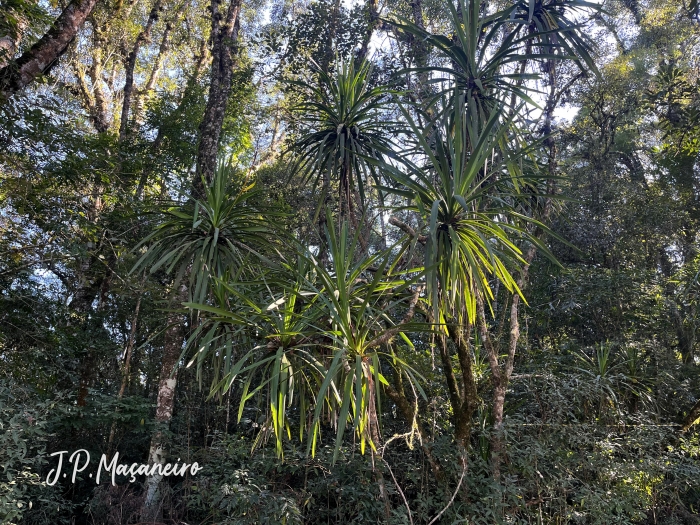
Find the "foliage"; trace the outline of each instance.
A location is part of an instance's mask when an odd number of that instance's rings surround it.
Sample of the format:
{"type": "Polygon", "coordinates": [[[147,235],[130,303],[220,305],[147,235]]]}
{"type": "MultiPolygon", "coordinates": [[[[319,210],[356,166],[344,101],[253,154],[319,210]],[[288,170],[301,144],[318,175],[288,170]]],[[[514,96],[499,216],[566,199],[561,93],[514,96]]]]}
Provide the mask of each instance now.
{"type": "MultiPolygon", "coordinates": [[[[19,524],[291,523],[682,524],[700,523],[699,458],[700,371],[699,108],[697,3],[565,0],[360,2],[244,1],[237,21],[222,19],[204,2],[99,2],[69,47],[37,80],[0,107],[0,521],[19,524]],[[197,475],[117,479],[99,486],[86,474],[45,484],[56,451],[85,448],[95,459],[118,452],[124,464],[149,462],[155,453],[204,467],[197,475]],[[220,169],[199,196],[193,179],[201,144],[219,144],[220,169]],[[234,46],[232,87],[224,94],[216,83],[221,47],[234,46]],[[201,119],[213,100],[222,124],[212,132],[201,119]],[[151,486],[161,494],[154,517],[145,512],[151,486]],[[232,38],[218,39],[217,27],[235,29],[232,38]]],[[[0,48],[13,69],[63,6],[12,1],[0,5],[0,48]]],[[[238,3],[226,1],[219,13],[237,14],[238,3]]]]}
{"type": "Polygon", "coordinates": [[[229,164],[221,164],[211,186],[205,189],[205,200],[188,201],[184,206],[172,206],[165,211],[166,220],[160,222],[155,230],[136,246],[136,250],[143,245],[149,245],[145,252],[135,265],[133,271],[147,266],[151,274],[163,267],[167,275],[176,270],[175,283],[176,288],[185,275],[189,273],[190,298],[197,302],[203,302],[208,294],[210,276],[223,276],[227,271],[238,272],[251,254],[258,256],[255,247],[265,244],[265,233],[269,231],[270,211],[262,212],[246,203],[252,195],[253,185],[244,180],[242,184],[235,185],[228,183],[233,167],[229,164]]]}
{"type": "Polygon", "coordinates": [[[16,523],[47,523],[50,519],[57,523],[67,523],[66,514],[74,506],[71,502],[64,499],[60,493],[47,485],[42,474],[48,462],[46,448],[51,436],[51,420],[58,404],[63,401],[59,397],[48,400],[42,399],[31,391],[4,378],[0,384],[0,462],[2,468],[0,483],[0,510],[0,520],[9,525],[16,523]],[[59,512],[63,506],[63,515],[59,512]]]}
{"type": "Polygon", "coordinates": [[[357,67],[353,61],[339,63],[333,76],[316,66],[314,71],[318,77],[318,86],[299,81],[294,83],[305,92],[307,97],[293,109],[299,114],[301,129],[300,136],[292,146],[299,159],[296,168],[305,174],[304,182],[313,179],[313,185],[317,188],[323,180],[323,194],[318,202],[322,203],[327,200],[329,189],[327,179],[338,183],[340,195],[341,209],[352,217],[353,203],[359,193],[359,203],[363,208],[367,200],[367,184],[371,178],[376,187],[381,184],[380,170],[376,166],[386,158],[395,157],[395,148],[391,137],[398,124],[385,119],[384,113],[393,92],[385,86],[370,87],[371,64],[364,59],[357,67]]]}

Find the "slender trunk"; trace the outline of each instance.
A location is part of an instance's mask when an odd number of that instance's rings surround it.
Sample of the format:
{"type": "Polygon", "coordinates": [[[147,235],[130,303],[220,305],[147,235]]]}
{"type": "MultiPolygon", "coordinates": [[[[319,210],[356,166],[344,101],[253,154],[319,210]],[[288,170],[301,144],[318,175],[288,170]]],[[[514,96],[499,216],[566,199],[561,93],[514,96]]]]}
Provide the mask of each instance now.
{"type": "Polygon", "coordinates": [[[142,298],[142,294],[140,294],[135,307],[134,316],[131,323],[131,327],[128,341],[125,353],[122,375],[122,381],[118,395],[118,399],[122,398],[126,389],[130,375],[130,366],[133,349],[135,341],[136,330],[142,298]]]}
{"type": "MultiPolygon", "coordinates": [[[[367,373],[368,383],[367,387],[369,392],[369,424],[370,436],[375,447],[378,448],[381,446],[381,436],[376,409],[376,396],[377,394],[372,373],[367,373]]],[[[385,514],[388,520],[391,514],[391,507],[385,481],[381,469],[376,467],[374,460],[375,454],[374,448],[371,452],[372,465],[374,473],[379,489],[380,495],[385,507],[385,514]]],[[[366,361],[362,363],[365,370],[369,371],[369,363],[366,361]]]]}
{"type": "Polygon", "coordinates": [[[323,71],[330,71],[330,66],[335,57],[335,54],[337,50],[336,41],[336,37],[340,20],[340,0],[335,0],[330,15],[328,31],[326,32],[325,37],[324,53],[318,60],[320,66],[323,71]]]}
{"type": "MultiPolygon", "coordinates": [[[[411,34],[408,38],[409,47],[411,51],[412,59],[416,68],[426,68],[428,65],[428,48],[423,40],[411,34]]],[[[419,71],[417,74],[417,87],[414,92],[421,103],[425,103],[431,94],[430,87],[430,73],[427,71],[419,71]]],[[[425,29],[423,18],[422,0],[410,0],[410,5],[413,23],[421,29],[425,29]]]]}
{"type": "Polygon", "coordinates": [[[430,465],[436,479],[441,479],[443,475],[442,470],[427,444],[426,434],[420,421],[417,408],[411,405],[401,387],[400,390],[390,385],[384,385],[384,389],[387,395],[397,407],[398,410],[404,420],[411,425],[417,436],[421,447],[430,465]]]}
{"type": "Polygon", "coordinates": [[[498,351],[492,339],[488,328],[483,298],[477,294],[477,326],[482,346],[485,350],[492,376],[492,380],[494,387],[492,410],[494,419],[493,434],[491,441],[492,463],[493,478],[497,480],[500,480],[500,459],[501,445],[500,434],[502,423],[503,410],[505,399],[505,394],[507,387],[507,379],[502,378],[503,372],[498,361],[498,351]]]}
{"type": "Polygon", "coordinates": [[[212,0],[211,8],[212,24],[212,61],[209,94],[206,108],[200,127],[200,140],[198,148],[197,170],[194,182],[195,194],[199,196],[205,194],[200,177],[204,177],[206,183],[211,183],[216,170],[218,153],[221,132],[228,100],[231,90],[236,55],[238,51],[238,40],[240,25],[240,12],[242,0],[231,0],[225,15],[224,23],[220,24],[224,14],[220,12],[221,0],[212,0]]]}
{"type": "Polygon", "coordinates": [[[690,364],[694,363],[695,332],[694,326],[686,327],[678,306],[674,301],[668,300],[671,316],[678,340],[678,348],[681,354],[683,364],[690,364]]]}
{"type": "Polygon", "coordinates": [[[103,91],[103,52],[105,40],[101,30],[93,21],[93,43],[92,63],[88,71],[92,85],[92,94],[94,102],[91,115],[94,126],[97,131],[101,133],[106,132],[110,126],[110,122],[108,108],[108,104],[103,91]]]}
{"type": "MultiPolygon", "coordinates": [[[[477,312],[480,335],[488,356],[494,384],[492,407],[493,427],[493,434],[491,442],[491,455],[493,478],[500,480],[500,467],[503,450],[502,434],[505,399],[509,381],[513,371],[515,355],[520,336],[519,313],[520,297],[516,292],[512,297],[510,312],[510,329],[505,363],[501,366],[498,361],[498,351],[488,331],[483,301],[478,297],[477,312]]],[[[556,192],[555,179],[557,168],[557,148],[556,143],[551,135],[554,110],[561,94],[556,93],[556,76],[554,63],[551,59],[548,63],[550,90],[545,108],[543,132],[546,138],[544,143],[548,150],[548,169],[547,196],[539,218],[540,222],[546,222],[551,214],[551,196],[556,192]]],[[[536,254],[535,244],[530,244],[523,258],[524,262],[516,283],[522,292],[527,285],[530,266],[536,254]]],[[[539,238],[545,233],[538,226],[533,233],[534,237],[539,238]]]]}
{"type": "Polygon", "coordinates": [[[142,119],[144,108],[154,89],[162,68],[163,63],[165,56],[170,49],[170,37],[174,24],[174,19],[167,22],[161,39],[158,53],[155,59],[148,79],[143,89],[139,91],[136,100],[136,105],[133,120],[140,124],[142,119]]]}
{"type": "MultiPolygon", "coordinates": [[[[229,95],[231,90],[235,55],[237,51],[241,0],[231,0],[222,25],[220,8],[221,0],[212,0],[211,8],[212,24],[212,59],[209,96],[203,119],[200,126],[200,139],[197,161],[197,177],[204,176],[205,182],[211,183],[215,172],[220,136],[229,95]]],[[[156,411],[156,421],[159,427],[152,437],[148,460],[152,464],[164,464],[167,458],[165,433],[171,420],[175,401],[176,365],[181,353],[184,335],[181,314],[174,313],[169,316],[165,339],[156,411]]],[[[142,521],[154,520],[161,515],[161,488],[162,476],[155,474],[146,480],[146,494],[142,508],[142,521]]],[[[186,301],[187,293],[187,285],[181,284],[173,303],[177,306],[186,301]]],[[[193,180],[193,194],[200,197],[204,192],[200,178],[193,180]]]]}
{"type": "Polygon", "coordinates": [[[64,52],[95,7],[97,0],[72,0],[55,21],[51,28],[42,38],[20,57],[0,70],[0,103],[5,101],[24,88],[40,76],[47,73],[53,66],[64,52]]]}
{"type": "MultiPolygon", "coordinates": [[[[87,330],[89,323],[88,319],[93,311],[92,305],[102,289],[103,280],[97,280],[96,282],[80,288],[76,293],[70,305],[71,309],[80,318],[81,330],[87,330]]],[[[77,398],[77,406],[86,406],[89,389],[92,385],[94,381],[96,369],[96,361],[95,348],[88,345],[85,349],[85,354],[81,360],[79,370],[79,380],[77,398]]]]}
{"type": "MultiPolygon", "coordinates": [[[[178,312],[173,312],[168,317],[168,326],[166,330],[156,406],[155,420],[157,428],[151,439],[148,461],[150,465],[158,464],[165,465],[167,458],[167,443],[166,436],[173,413],[175,402],[175,389],[177,382],[176,367],[181,354],[184,335],[184,326],[182,314],[178,312]]],[[[162,497],[161,484],[164,477],[156,472],[147,478],[145,484],[145,497],[141,512],[141,521],[154,521],[160,518],[162,511],[161,503],[162,497]]],[[[186,285],[182,284],[173,300],[172,307],[178,308],[186,301],[187,293],[186,285]]]]}
{"type": "Polygon", "coordinates": [[[360,49],[357,54],[356,59],[356,64],[359,65],[366,57],[368,52],[369,44],[376,28],[379,26],[380,22],[378,10],[378,0],[368,0],[367,5],[367,27],[363,36],[360,49]]]}
{"type": "Polygon", "coordinates": [[[455,439],[462,449],[467,450],[471,436],[471,429],[472,419],[478,405],[478,395],[476,382],[474,378],[471,351],[468,342],[470,338],[471,326],[467,326],[465,330],[455,324],[448,324],[448,332],[456,347],[457,355],[460,366],[462,384],[461,403],[455,411],[455,439]]]}
{"type": "MultiPolygon", "coordinates": [[[[460,448],[464,450],[468,449],[471,436],[472,417],[477,408],[478,396],[476,383],[473,373],[471,350],[468,343],[470,337],[471,325],[464,328],[449,321],[446,326],[447,334],[441,333],[437,335],[439,353],[441,361],[443,374],[448,388],[448,396],[453,413],[454,433],[454,438],[460,448]],[[458,378],[454,370],[448,343],[448,337],[454,344],[458,359],[460,373],[458,378]]],[[[434,317],[429,309],[421,307],[422,311],[429,323],[435,324],[434,317]]]]}
{"type": "Polygon", "coordinates": [[[331,200],[330,189],[330,176],[327,170],[324,170],[323,175],[321,204],[319,209],[318,222],[319,246],[319,253],[318,257],[321,265],[324,266],[329,262],[328,246],[326,234],[327,222],[328,224],[327,212],[330,208],[329,205],[331,200]]]}
{"type": "MultiPolygon", "coordinates": [[[[438,335],[439,352],[443,369],[443,374],[445,377],[448,388],[448,396],[456,419],[461,408],[462,404],[462,397],[455,373],[454,372],[450,355],[449,350],[447,337],[443,334],[438,335]]],[[[459,440],[464,440],[464,433],[463,429],[458,429],[459,425],[455,419],[455,437],[459,440]]]]}
{"type": "Polygon", "coordinates": [[[126,134],[128,127],[128,119],[131,105],[134,86],[134,72],[139,52],[142,46],[150,42],[152,27],[157,20],[163,8],[162,0],[156,0],[151,10],[145,27],[139,34],[136,39],[132,49],[127,58],[125,65],[125,85],[123,91],[123,100],[119,133],[119,139],[123,140],[126,134]]]}
{"type": "Polygon", "coordinates": [[[73,66],[73,71],[76,77],[78,84],[78,90],[83,99],[83,103],[89,114],[92,114],[94,106],[94,99],[87,82],[85,65],[74,61],[73,66]]]}

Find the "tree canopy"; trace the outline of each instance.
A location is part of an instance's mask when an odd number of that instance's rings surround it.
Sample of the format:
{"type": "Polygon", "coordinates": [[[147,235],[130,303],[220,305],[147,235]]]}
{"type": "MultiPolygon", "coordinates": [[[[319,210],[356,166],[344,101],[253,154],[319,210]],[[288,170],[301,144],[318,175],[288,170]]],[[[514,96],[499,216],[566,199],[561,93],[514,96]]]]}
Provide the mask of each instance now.
{"type": "Polygon", "coordinates": [[[11,0],[0,5],[0,518],[2,524],[310,524],[335,523],[430,524],[696,524],[700,522],[700,32],[697,1],[633,0],[403,0],[399,1],[249,0],[68,0],[56,4],[11,0]],[[59,478],[56,453],[81,450],[91,454],[90,468],[59,478]],[[128,465],[98,485],[94,477],[100,456],[128,465]],[[127,466],[144,465],[132,478],[127,466]]]}

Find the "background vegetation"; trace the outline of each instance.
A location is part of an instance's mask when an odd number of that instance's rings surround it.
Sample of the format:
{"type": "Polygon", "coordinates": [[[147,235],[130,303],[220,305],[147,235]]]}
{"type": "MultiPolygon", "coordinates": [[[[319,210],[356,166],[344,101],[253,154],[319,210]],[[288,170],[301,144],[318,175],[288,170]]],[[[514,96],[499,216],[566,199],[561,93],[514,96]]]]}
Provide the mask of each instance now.
{"type": "Polygon", "coordinates": [[[700,257],[700,33],[698,4],[660,0],[495,0],[308,1],[286,0],[79,0],[51,2],[9,1],[0,5],[0,522],[11,524],[237,523],[700,524],[700,257]],[[198,462],[204,469],[195,476],[118,478],[117,486],[83,477],[45,484],[57,451],[83,448],[94,458],[118,452],[124,463],[198,462]]]}

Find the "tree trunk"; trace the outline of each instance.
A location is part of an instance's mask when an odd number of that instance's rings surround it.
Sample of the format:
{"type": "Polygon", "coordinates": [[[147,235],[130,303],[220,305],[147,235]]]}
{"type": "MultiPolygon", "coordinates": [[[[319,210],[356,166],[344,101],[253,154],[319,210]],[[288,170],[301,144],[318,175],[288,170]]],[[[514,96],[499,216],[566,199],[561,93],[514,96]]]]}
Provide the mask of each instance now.
{"type": "Polygon", "coordinates": [[[368,51],[370,42],[375,30],[380,24],[378,9],[378,0],[368,0],[367,5],[367,27],[363,36],[360,49],[357,54],[356,59],[356,64],[358,65],[366,58],[368,51]]]}
{"type": "Polygon", "coordinates": [[[683,364],[694,364],[695,328],[691,323],[691,326],[687,327],[681,314],[678,305],[673,301],[669,299],[671,316],[678,340],[678,348],[681,354],[683,364]]]}
{"type": "MultiPolygon", "coordinates": [[[[200,196],[205,192],[199,176],[204,176],[205,182],[210,183],[215,173],[219,142],[227,104],[232,85],[234,61],[237,50],[241,0],[232,0],[228,8],[223,25],[221,23],[222,14],[219,8],[222,0],[213,0],[211,5],[213,46],[209,96],[203,119],[200,126],[200,139],[197,161],[197,177],[193,182],[193,195],[200,196]]],[[[149,455],[149,464],[164,464],[167,459],[165,433],[171,419],[175,402],[176,366],[181,353],[184,335],[181,314],[173,313],[169,318],[165,338],[156,411],[156,421],[159,427],[152,437],[149,455]]],[[[162,493],[161,488],[162,476],[155,474],[146,480],[146,494],[141,513],[143,521],[156,520],[162,511],[161,507],[162,493]]],[[[187,300],[187,288],[185,284],[181,284],[173,303],[178,307],[187,300]]]]}
{"type": "Polygon", "coordinates": [[[31,48],[15,61],[11,62],[0,70],[0,103],[6,101],[17,92],[23,89],[41,75],[47,73],[65,51],[96,5],[97,0],[72,0],[58,17],[49,31],[35,44],[31,48]]]}
{"type": "MultiPolygon", "coordinates": [[[[176,367],[181,354],[184,334],[184,324],[182,314],[178,312],[173,312],[168,317],[168,328],[166,329],[158,391],[155,417],[157,428],[151,439],[148,461],[150,465],[158,464],[165,465],[167,458],[167,449],[166,435],[173,413],[175,402],[175,389],[177,382],[176,367]]],[[[162,511],[161,503],[162,497],[161,485],[163,476],[156,472],[147,478],[145,484],[145,497],[141,512],[141,521],[154,521],[160,518],[162,511]]],[[[173,301],[173,308],[179,308],[187,299],[187,288],[185,284],[181,284],[178,293],[173,301]]]]}
{"type": "Polygon", "coordinates": [[[92,118],[95,127],[98,132],[103,133],[109,130],[111,123],[109,105],[103,90],[103,50],[105,47],[106,40],[101,28],[100,29],[93,20],[93,40],[94,42],[91,66],[89,70],[89,74],[92,85],[92,91],[94,98],[94,104],[92,118]]]}
{"type": "Polygon", "coordinates": [[[204,116],[200,126],[200,139],[198,150],[197,172],[195,176],[194,187],[195,195],[200,196],[204,194],[201,177],[204,177],[206,183],[212,182],[216,169],[220,137],[229,96],[231,91],[235,58],[238,50],[238,37],[240,25],[239,15],[242,0],[231,0],[223,24],[221,24],[222,14],[220,10],[221,0],[212,0],[211,8],[212,22],[212,61],[209,94],[204,116]]]}
{"type": "Polygon", "coordinates": [[[450,323],[447,327],[450,336],[456,347],[457,355],[460,366],[462,384],[461,401],[460,405],[454,408],[455,418],[455,439],[463,450],[468,450],[471,433],[472,419],[478,405],[478,395],[476,382],[473,373],[471,350],[468,343],[470,337],[471,325],[465,329],[450,323]]]}
{"type": "MultiPolygon", "coordinates": [[[[412,59],[416,67],[425,69],[428,65],[428,57],[429,51],[424,41],[414,35],[409,35],[409,46],[411,51],[412,59]]],[[[430,72],[426,71],[421,71],[417,73],[418,86],[415,93],[419,101],[425,105],[431,93],[429,79],[430,72]]],[[[423,18],[422,0],[410,0],[410,5],[413,21],[415,25],[422,29],[425,29],[423,18]]]]}
{"type": "Polygon", "coordinates": [[[125,66],[125,74],[126,78],[123,93],[123,100],[120,124],[119,135],[120,140],[124,140],[128,127],[128,120],[132,99],[134,83],[134,72],[138,56],[141,46],[150,42],[152,28],[154,24],[158,19],[159,15],[163,8],[162,4],[162,0],[156,0],[149,15],[146,25],[137,37],[132,49],[127,58],[125,66]]]}

